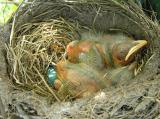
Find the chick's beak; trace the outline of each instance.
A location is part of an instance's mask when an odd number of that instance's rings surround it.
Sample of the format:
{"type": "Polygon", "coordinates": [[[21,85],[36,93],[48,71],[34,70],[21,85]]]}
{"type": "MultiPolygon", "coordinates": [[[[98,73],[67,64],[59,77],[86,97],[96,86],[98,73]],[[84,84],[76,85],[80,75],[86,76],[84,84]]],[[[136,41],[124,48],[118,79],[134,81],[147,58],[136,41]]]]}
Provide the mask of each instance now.
{"type": "Polygon", "coordinates": [[[136,44],[134,46],[130,48],[128,53],[125,58],[125,61],[129,61],[128,60],[131,56],[139,51],[139,50],[147,45],[147,41],[145,40],[136,40],[138,41],[134,41],[133,44],[136,44]]]}

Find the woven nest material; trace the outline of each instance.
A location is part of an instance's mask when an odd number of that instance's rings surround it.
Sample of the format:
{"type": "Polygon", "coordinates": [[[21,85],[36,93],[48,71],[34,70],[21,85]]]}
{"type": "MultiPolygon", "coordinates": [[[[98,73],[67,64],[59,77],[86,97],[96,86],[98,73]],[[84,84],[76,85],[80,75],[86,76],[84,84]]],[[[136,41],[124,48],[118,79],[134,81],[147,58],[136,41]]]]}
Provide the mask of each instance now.
{"type": "Polygon", "coordinates": [[[64,55],[65,50],[67,43],[73,40],[78,39],[77,33],[77,29],[76,23],[81,24],[79,25],[99,32],[118,31],[124,32],[132,36],[136,39],[147,39],[150,45],[149,49],[145,52],[147,57],[152,53],[152,47],[151,47],[154,43],[154,41],[158,36],[159,31],[156,23],[151,20],[145,15],[140,7],[133,2],[127,1],[114,0],[102,1],[97,0],[91,1],[88,0],[84,1],[74,1],[70,2],[56,1],[52,1],[44,2],[43,0],[39,1],[37,0],[32,3],[32,5],[27,5],[19,9],[15,15],[13,19],[12,33],[13,35],[10,40],[11,43],[8,47],[8,54],[9,66],[11,67],[10,71],[11,71],[10,75],[16,85],[27,89],[32,90],[44,96],[59,100],[55,92],[46,82],[47,77],[46,72],[48,65],[53,62],[55,63],[62,59],[64,55]],[[64,20],[59,20],[59,18],[63,18],[64,20]],[[48,20],[52,19],[52,21],[48,20]]]}
{"type": "Polygon", "coordinates": [[[46,97],[59,100],[55,95],[54,90],[49,87],[45,82],[46,76],[45,72],[49,63],[58,61],[62,58],[66,44],[78,36],[73,33],[77,34],[75,25],[77,22],[81,26],[89,28],[99,32],[118,31],[124,32],[132,36],[136,39],[146,39],[150,45],[145,52],[142,52],[143,56],[140,62],[146,64],[144,71],[139,74],[132,82],[126,82],[124,87],[119,87],[116,89],[112,88],[106,89],[105,94],[106,95],[105,99],[98,99],[84,100],[83,104],[78,101],[74,103],[76,108],[72,104],[68,106],[64,103],[61,108],[59,104],[54,104],[54,108],[49,108],[47,109],[53,112],[51,118],[53,115],[56,117],[70,118],[70,116],[74,118],[126,118],[131,117],[144,118],[148,117],[152,118],[157,116],[159,113],[159,91],[155,94],[151,94],[154,88],[159,86],[157,79],[156,82],[147,82],[145,83],[142,81],[147,79],[151,80],[158,71],[159,69],[156,60],[160,56],[157,51],[159,47],[156,40],[159,38],[159,29],[158,24],[146,16],[140,7],[132,1],[126,0],[89,0],[81,1],[79,0],[70,2],[43,0],[36,0],[30,4],[24,5],[23,3],[12,20],[12,30],[10,39],[11,43],[8,47],[8,57],[11,69],[10,75],[16,85],[26,87],[26,89],[33,90],[46,97]],[[61,50],[56,49],[61,52],[54,52],[50,56],[48,50],[42,48],[49,47],[53,39],[57,42],[57,37],[56,33],[67,40],[58,41],[57,43],[61,50]],[[55,19],[63,18],[65,20],[60,24],[67,27],[60,27],[64,36],[60,34],[50,26],[56,26],[60,22],[56,20],[55,19]],[[37,35],[49,30],[43,29],[45,25],[45,28],[50,29],[47,34],[53,31],[49,36],[48,42],[45,42],[48,37],[40,35],[37,35]],[[146,95],[151,96],[153,100],[150,101],[145,98],[146,95]],[[35,59],[26,56],[35,56],[35,52],[39,55],[35,59]],[[66,109],[70,108],[65,116],[62,112],[66,109]],[[68,37],[66,33],[65,30],[69,31],[72,35],[68,37]],[[51,19],[55,20],[47,22],[45,22],[51,19]],[[73,27],[68,28],[73,23],[73,27]],[[138,97],[135,92],[139,92],[138,97]],[[63,23],[67,20],[67,24],[63,23]],[[35,43],[40,43],[41,40],[42,44],[38,44],[35,43]],[[23,52],[22,48],[26,48],[23,52]],[[24,70],[23,66],[27,67],[24,70]],[[35,48],[32,44],[36,45],[35,48]],[[19,54],[23,54],[20,57],[19,54]],[[34,64],[31,62],[35,61],[34,64]],[[27,69],[32,69],[32,71],[27,69]]]}
{"type": "Polygon", "coordinates": [[[53,95],[58,100],[53,89],[47,84],[47,68],[48,68],[50,64],[55,64],[59,61],[63,59],[65,59],[65,53],[66,45],[73,40],[78,39],[76,30],[76,26],[62,19],[57,20],[55,19],[56,20],[45,21],[47,22],[32,23],[28,23],[21,26],[15,33],[18,37],[14,37],[9,47],[8,48],[8,59],[11,70],[10,76],[13,78],[13,82],[18,86],[22,86],[27,89],[32,90],[33,90],[43,96],[51,97],[48,95],[53,95]]]}

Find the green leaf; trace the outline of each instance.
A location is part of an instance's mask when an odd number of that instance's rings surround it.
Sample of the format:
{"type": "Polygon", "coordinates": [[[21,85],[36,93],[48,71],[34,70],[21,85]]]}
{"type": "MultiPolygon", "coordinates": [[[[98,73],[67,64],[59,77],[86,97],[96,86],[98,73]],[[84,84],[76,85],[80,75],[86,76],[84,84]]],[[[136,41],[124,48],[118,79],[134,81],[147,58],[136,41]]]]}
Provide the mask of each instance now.
{"type": "Polygon", "coordinates": [[[6,2],[6,3],[0,4],[0,25],[3,24],[4,24],[9,20],[13,13],[17,10],[18,6],[17,7],[14,3],[14,1],[21,3],[22,1],[23,0],[16,1],[18,0],[13,0],[13,4],[7,4],[7,2],[6,0],[0,0],[0,2],[6,2]]]}

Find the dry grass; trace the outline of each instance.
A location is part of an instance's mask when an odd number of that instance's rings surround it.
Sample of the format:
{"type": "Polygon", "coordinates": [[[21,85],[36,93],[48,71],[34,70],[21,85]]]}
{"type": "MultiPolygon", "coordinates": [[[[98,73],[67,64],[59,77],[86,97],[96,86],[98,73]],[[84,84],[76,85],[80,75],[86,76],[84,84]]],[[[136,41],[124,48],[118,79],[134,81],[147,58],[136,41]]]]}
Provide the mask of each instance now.
{"type": "Polygon", "coordinates": [[[75,29],[72,24],[67,22],[62,19],[58,19],[60,20],[53,20],[44,22],[28,24],[24,24],[19,30],[15,32],[16,36],[13,39],[11,43],[7,48],[8,51],[7,58],[9,60],[9,64],[11,72],[10,75],[16,85],[21,86],[29,90],[33,90],[38,93],[44,96],[50,97],[54,97],[55,99],[59,101],[58,97],[57,97],[53,88],[48,85],[47,80],[47,74],[46,74],[49,64],[54,64],[64,58],[65,50],[67,44],[73,40],[78,39],[77,34],[75,29]]]}

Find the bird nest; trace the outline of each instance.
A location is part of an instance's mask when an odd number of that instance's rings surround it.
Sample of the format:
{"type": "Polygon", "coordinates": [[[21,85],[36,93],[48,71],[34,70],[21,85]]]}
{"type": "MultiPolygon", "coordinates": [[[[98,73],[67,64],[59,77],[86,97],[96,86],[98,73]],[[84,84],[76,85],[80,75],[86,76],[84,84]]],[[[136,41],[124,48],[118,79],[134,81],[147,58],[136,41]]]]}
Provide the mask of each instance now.
{"type": "Polygon", "coordinates": [[[53,19],[55,20],[50,20],[45,22],[33,23],[28,23],[21,26],[15,33],[17,36],[12,39],[12,41],[8,47],[8,51],[7,58],[9,62],[10,70],[10,75],[13,79],[13,83],[20,87],[22,87],[28,90],[32,90],[39,94],[43,96],[52,97],[54,96],[54,100],[55,99],[59,100],[55,93],[55,91],[52,87],[51,88],[47,82],[47,70],[50,64],[55,64],[59,61],[65,58],[65,53],[66,45],[70,42],[75,39],[78,39],[76,29],[76,25],[74,25],[62,19],[53,19]]]}
{"type": "MultiPolygon", "coordinates": [[[[38,98],[41,101],[34,100],[38,97],[30,93],[20,95],[18,94],[13,94],[11,98],[16,99],[14,105],[19,101],[23,101],[29,104],[34,103],[31,107],[35,108],[40,116],[44,116],[44,118],[88,118],[130,118],[159,118],[160,101],[159,84],[159,70],[160,72],[159,63],[160,56],[159,51],[159,41],[157,40],[159,37],[159,25],[146,16],[141,8],[131,0],[73,0],[72,2],[68,2],[61,0],[34,0],[34,2],[23,2],[12,19],[12,28],[10,38],[10,42],[7,46],[7,55],[10,77],[15,87],[16,88],[30,90],[39,94],[50,99],[58,101],[62,99],[53,88],[48,85],[47,81],[47,69],[50,63],[55,63],[64,58],[66,44],[71,41],[79,38],[77,31],[81,30],[81,26],[100,32],[119,31],[127,33],[136,39],[146,39],[150,45],[145,52],[141,52],[138,59],[140,66],[144,66],[144,70],[130,82],[124,82],[124,85],[120,85],[115,88],[111,87],[105,89],[104,92],[100,93],[93,98],[90,98],[74,101],[75,102],[55,103],[51,106],[45,103],[44,98],[38,98]],[[24,95],[29,97],[29,95],[37,97],[29,99],[24,99],[24,95]],[[146,64],[145,66],[141,64],[146,64]]],[[[25,114],[20,110],[20,115],[25,114]]]]}
{"type": "MultiPolygon", "coordinates": [[[[151,20],[145,15],[140,7],[132,1],[123,1],[115,0],[101,1],[97,0],[93,1],[92,0],[67,2],[59,1],[48,2],[40,0],[40,1],[36,0],[30,5],[28,4],[24,6],[22,4],[21,6],[15,15],[12,20],[13,22],[10,40],[10,43],[7,47],[8,52],[7,57],[10,68],[10,77],[13,79],[13,83],[18,87],[22,87],[23,89],[32,90],[41,95],[47,97],[57,100],[60,100],[58,95],[54,89],[47,84],[47,69],[50,64],[55,63],[59,61],[64,58],[65,49],[67,44],[73,40],[79,39],[78,35],[77,30],[79,30],[79,25],[98,32],[119,31],[124,32],[132,36],[136,39],[143,39],[147,40],[150,44],[154,44],[154,39],[158,37],[159,30],[156,23],[151,20]]],[[[150,45],[143,58],[148,57],[152,51],[152,45],[150,45]]]]}

